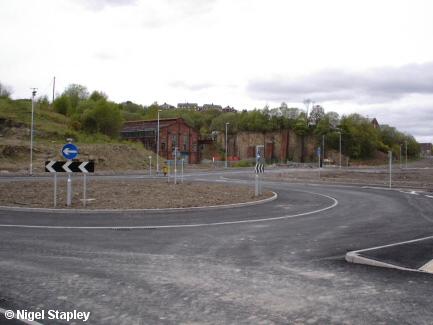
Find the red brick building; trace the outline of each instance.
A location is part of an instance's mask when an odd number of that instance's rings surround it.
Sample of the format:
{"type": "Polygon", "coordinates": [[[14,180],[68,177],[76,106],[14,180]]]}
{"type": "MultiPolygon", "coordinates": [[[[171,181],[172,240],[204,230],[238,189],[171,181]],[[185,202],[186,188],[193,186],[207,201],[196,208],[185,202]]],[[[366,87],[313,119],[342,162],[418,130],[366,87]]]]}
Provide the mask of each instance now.
{"type": "MultiPolygon", "coordinates": [[[[159,136],[160,146],[159,152],[160,156],[168,160],[172,160],[175,158],[172,155],[177,146],[181,155],[191,164],[200,162],[200,146],[199,148],[200,133],[186,124],[182,118],[165,118],[159,120],[160,127],[159,128],[160,132],[159,136]]],[[[123,123],[121,132],[122,138],[129,141],[142,142],[145,148],[157,153],[157,139],[158,119],[153,120],[129,121],[123,123]]]]}

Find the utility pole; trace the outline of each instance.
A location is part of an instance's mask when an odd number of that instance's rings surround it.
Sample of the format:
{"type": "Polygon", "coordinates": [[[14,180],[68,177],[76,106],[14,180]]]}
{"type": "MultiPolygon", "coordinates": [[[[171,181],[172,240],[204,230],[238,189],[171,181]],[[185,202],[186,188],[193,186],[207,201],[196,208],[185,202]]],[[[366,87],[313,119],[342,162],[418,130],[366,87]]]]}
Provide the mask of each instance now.
{"type": "Polygon", "coordinates": [[[53,87],[53,102],[54,104],[55,96],[55,78],[54,76],[53,87]]]}
{"type": "Polygon", "coordinates": [[[32,164],[33,152],[33,133],[34,115],[34,99],[37,92],[37,91],[35,90],[39,88],[31,88],[29,89],[33,89],[32,94],[32,107],[31,126],[31,140],[30,165],[30,176],[33,176],[33,168],[32,164]]]}

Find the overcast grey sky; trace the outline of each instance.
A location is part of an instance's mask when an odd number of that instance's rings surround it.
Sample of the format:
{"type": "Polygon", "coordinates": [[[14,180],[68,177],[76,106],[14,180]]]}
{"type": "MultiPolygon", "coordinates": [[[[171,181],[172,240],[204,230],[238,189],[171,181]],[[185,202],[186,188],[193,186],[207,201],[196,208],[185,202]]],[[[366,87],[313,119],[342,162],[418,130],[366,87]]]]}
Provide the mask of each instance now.
{"type": "Polygon", "coordinates": [[[0,0],[0,81],[14,88],[13,98],[30,98],[30,87],[38,87],[38,94],[52,96],[52,79],[56,76],[56,89],[60,94],[69,83],[86,85],[90,91],[103,90],[115,102],[130,100],[147,106],[155,101],[176,105],[181,102],[212,103],[234,107],[239,110],[278,106],[284,101],[291,107],[304,108],[303,100],[308,98],[323,106],[326,112],[335,111],[341,115],[355,113],[377,118],[380,124],[388,124],[414,136],[420,142],[433,142],[433,0],[398,1],[378,0],[371,1],[297,0],[160,0],[156,1],[114,0],[0,0]]]}

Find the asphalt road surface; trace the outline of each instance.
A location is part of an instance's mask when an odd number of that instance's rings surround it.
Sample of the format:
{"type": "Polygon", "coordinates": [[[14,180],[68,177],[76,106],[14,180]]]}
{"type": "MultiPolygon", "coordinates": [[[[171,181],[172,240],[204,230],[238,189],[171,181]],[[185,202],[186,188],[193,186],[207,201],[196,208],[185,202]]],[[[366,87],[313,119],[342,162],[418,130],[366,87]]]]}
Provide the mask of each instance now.
{"type": "MultiPolygon", "coordinates": [[[[45,312],[34,324],[317,324],[433,324],[433,274],[414,272],[349,263],[344,260],[347,252],[431,236],[433,232],[433,198],[425,195],[413,195],[410,190],[402,191],[353,186],[268,182],[262,186],[277,193],[279,198],[269,203],[241,208],[194,211],[87,214],[25,212],[0,210],[0,324],[25,324],[15,319],[6,321],[5,311],[45,312]],[[57,311],[57,317],[76,310],[73,320],[49,319],[48,311],[57,311]],[[79,319],[78,313],[90,313],[87,322],[79,319]]],[[[254,185],[242,172],[220,173],[200,173],[188,175],[188,181],[209,181],[233,184],[254,185]]]]}

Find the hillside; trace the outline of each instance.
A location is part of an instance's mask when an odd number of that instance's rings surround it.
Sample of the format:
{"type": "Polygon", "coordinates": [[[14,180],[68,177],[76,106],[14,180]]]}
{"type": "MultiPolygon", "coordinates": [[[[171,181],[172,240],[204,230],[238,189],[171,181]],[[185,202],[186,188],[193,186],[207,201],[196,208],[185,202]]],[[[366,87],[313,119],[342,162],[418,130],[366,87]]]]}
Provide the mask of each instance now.
{"type": "MultiPolygon", "coordinates": [[[[66,138],[70,137],[74,139],[73,143],[79,148],[78,160],[85,161],[95,161],[95,170],[140,170],[149,168],[149,156],[152,156],[153,165],[156,161],[156,155],[139,145],[113,141],[102,135],[91,136],[69,129],[69,117],[54,112],[48,108],[39,107],[41,103],[35,103],[34,119],[33,172],[44,172],[45,160],[65,160],[60,153],[63,145],[67,143],[66,138]]],[[[31,113],[31,101],[13,101],[6,99],[0,99],[0,172],[24,172],[29,171],[30,157],[31,113]]]]}

